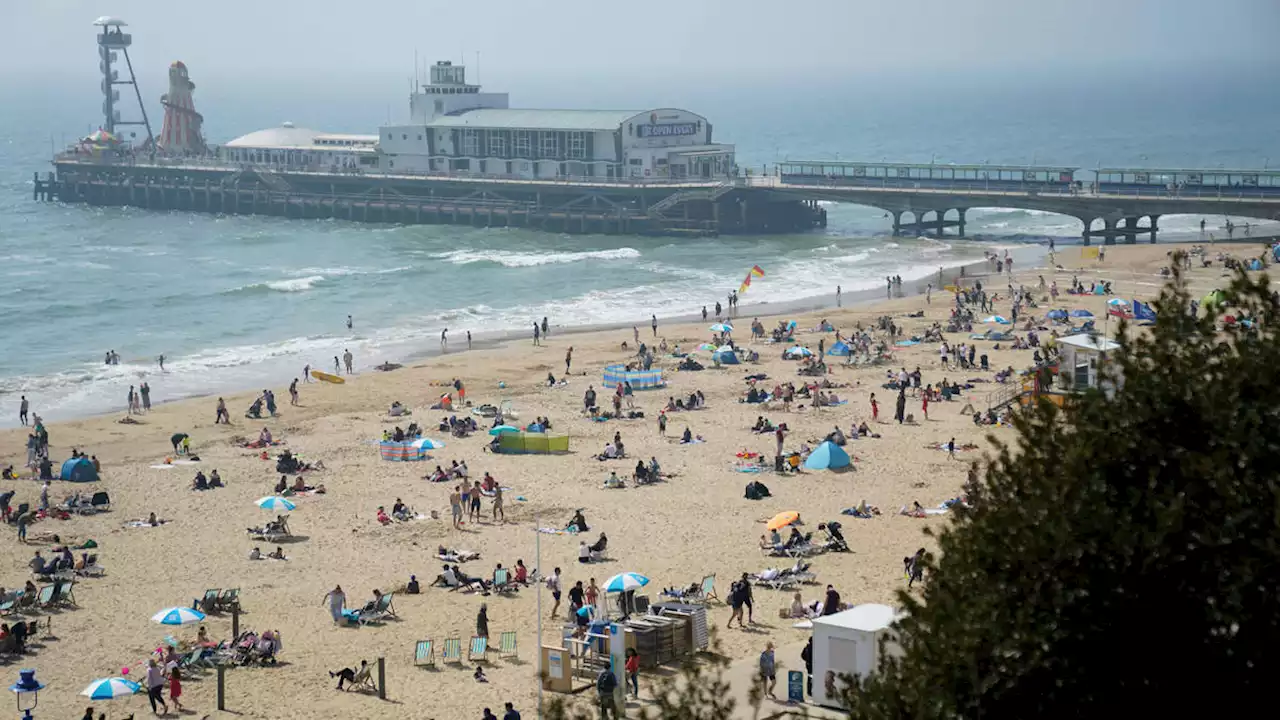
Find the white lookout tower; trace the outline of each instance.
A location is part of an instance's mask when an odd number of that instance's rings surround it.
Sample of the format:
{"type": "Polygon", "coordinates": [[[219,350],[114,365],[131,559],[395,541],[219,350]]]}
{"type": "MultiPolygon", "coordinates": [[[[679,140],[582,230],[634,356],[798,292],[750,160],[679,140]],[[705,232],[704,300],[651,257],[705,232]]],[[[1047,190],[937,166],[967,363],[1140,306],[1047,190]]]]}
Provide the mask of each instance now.
{"type": "Polygon", "coordinates": [[[447,61],[437,61],[430,69],[429,85],[417,87],[410,98],[411,124],[423,125],[438,117],[474,109],[487,108],[506,109],[510,106],[508,93],[482,93],[480,85],[467,85],[465,77],[465,66],[447,61]]]}

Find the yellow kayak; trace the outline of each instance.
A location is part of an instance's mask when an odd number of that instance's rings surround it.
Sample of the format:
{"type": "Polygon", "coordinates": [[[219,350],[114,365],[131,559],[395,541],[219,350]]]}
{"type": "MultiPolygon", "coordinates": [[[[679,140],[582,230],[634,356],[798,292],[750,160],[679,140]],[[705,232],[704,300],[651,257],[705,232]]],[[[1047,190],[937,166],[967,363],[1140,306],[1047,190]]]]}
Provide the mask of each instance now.
{"type": "Polygon", "coordinates": [[[311,373],[312,377],[318,380],[331,383],[342,384],[346,381],[342,377],[321,371],[317,370],[312,370],[311,373]]]}

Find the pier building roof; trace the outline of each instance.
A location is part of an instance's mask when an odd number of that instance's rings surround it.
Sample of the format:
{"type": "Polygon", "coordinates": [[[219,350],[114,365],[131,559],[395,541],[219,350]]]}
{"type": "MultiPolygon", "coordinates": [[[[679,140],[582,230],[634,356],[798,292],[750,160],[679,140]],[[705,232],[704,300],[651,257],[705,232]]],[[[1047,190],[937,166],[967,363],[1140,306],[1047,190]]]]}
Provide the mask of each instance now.
{"type": "Polygon", "coordinates": [[[329,148],[348,147],[354,149],[365,149],[372,151],[378,140],[377,135],[360,135],[327,133],[310,129],[295,127],[289,123],[278,127],[263,129],[243,135],[224,144],[228,148],[310,149],[314,149],[318,146],[329,148]]]}
{"type": "Polygon", "coordinates": [[[628,110],[568,110],[480,108],[438,117],[427,123],[432,127],[464,127],[539,130],[596,131],[615,131],[627,120],[644,111],[628,110]]]}

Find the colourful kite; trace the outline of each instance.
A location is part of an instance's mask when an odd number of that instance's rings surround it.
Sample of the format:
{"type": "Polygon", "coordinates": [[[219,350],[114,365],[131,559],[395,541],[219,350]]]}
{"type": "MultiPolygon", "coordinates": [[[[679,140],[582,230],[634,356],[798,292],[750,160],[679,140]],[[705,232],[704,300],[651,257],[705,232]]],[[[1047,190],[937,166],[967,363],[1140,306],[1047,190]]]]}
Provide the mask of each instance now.
{"type": "Polygon", "coordinates": [[[755,265],[749,272],[740,287],[738,294],[740,295],[745,293],[750,286],[753,277],[763,277],[765,274],[759,265],[755,265]]]}

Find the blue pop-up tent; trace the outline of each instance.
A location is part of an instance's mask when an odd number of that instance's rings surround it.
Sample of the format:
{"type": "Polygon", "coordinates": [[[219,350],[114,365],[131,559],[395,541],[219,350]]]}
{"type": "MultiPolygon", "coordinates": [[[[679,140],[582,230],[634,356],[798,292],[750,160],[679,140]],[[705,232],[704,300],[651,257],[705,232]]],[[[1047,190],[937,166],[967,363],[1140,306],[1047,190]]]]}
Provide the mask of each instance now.
{"type": "Polygon", "coordinates": [[[77,482],[93,482],[99,480],[98,472],[91,460],[83,457],[67,459],[62,465],[59,478],[64,481],[77,482]]]}
{"type": "Polygon", "coordinates": [[[851,353],[851,349],[847,344],[842,341],[839,341],[833,344],[826,354],[829,356],[849,356],[851,353]]]}
{"type": "Polygon", "coordinates": [[[717,350],[713,355],[713,359],[723,365],[736,365],[740,364],[738,356],[731,350],[717,350]]]}
{"type": "Polygon", "coordinates": [[[851,463],[849,455],[840,447],[829,441],[825,441],[812,452],[804,462],[804,468],[812,470],[834,470],[849,467],[851,463]]]}

